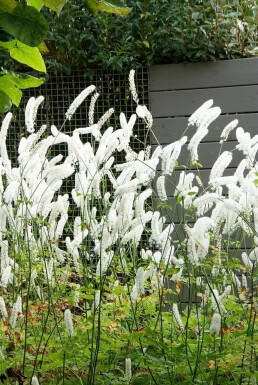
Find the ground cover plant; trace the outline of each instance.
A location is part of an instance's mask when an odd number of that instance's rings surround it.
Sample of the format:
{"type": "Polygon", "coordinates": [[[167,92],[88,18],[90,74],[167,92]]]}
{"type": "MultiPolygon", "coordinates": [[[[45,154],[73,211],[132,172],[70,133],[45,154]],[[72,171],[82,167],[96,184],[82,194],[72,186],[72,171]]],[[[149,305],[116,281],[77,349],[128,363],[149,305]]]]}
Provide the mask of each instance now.
{"type": "Polygon", "coordinates": [[[94,106],[98,97],[94,86],[87,87],[68,108],[62,128],[52,125],[48,134],[46,125],[38,126],[35,113],[45,98],[30,98],[24,114],[28,136],[21,139],[15,160],[9,159],[6,143],[7,132],[11,127],[12,114],[8,113],[3,120],[0,136],[0,200],[1,291],[0,302],[1,323],[0,332],[0,380],[5,384],[90,384],[233,384],[257,384],[257,272],[258,250],[258,174],[256,158],[258,147],[258,135],[252,137],[234,120],[221,131],[221,151],[212,168],[206,186],[199,178],[198,145],[207,134],[209,126],[222,112],[211,100],[204,103],[189,119],[189,126],[197,127],[194,135],[184,136],[172,144],[153,150],[148,146],[137,154],[130,145],[136,119],[143,119],[150,131],[153,123],[151,113],[139,101],[134,81],[134,71],[130,71],[129,82],[137,113],[130,117],[120,114],[120,128],[105,127],[114,111],[110,109],[95,123],[94,106]],[[90,95],[88,127],[78,127],[71,135],[65,134],[65,124],[90,95]],[[243,158],[233,175],[225,176],[224,172],[236,152],[242,153],[243,158]],[[238,143],[231,151],[223,151],[223,144],[234,129],[238,143]],[[183,165],[177,161],[184,146],[190,153],[183,165]],[[69,178],[70,190],[62,191],[62,182],[69,178]],[[52,155],[56,145],[63,149],[62,154],[52,155]],[[172,207],[168,202],[168,190],[176,203],[172,207]],[[177,214],[182,219],[177,227],[173,222],[177,214]],[[155,198],[155,209],[150,198],[155,198]]]}

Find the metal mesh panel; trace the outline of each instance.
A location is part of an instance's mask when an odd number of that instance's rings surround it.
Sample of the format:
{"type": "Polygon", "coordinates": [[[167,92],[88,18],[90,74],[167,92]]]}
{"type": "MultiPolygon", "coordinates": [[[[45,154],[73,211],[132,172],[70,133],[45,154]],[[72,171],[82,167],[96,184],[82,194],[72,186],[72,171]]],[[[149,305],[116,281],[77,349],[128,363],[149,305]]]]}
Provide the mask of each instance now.
{"type": "MultiPolygon", "coordinates": [[[[95,72],[94,76],[90,79],[84,76],[84,71],[80,70],[74,72],[70,75],[50,75],[48,80],[41,87],[24,90],[22,102],[19,109],[14,108],[14,122],[10,128],[7,140],[7,144],[10,156],[14,162],[17,155],[17,146],[20,140],[20,137],[26,135],[24,119],[24,111],[27,101],[32,96],[44,95],[45,99],[43,106],[38,109],[37,119],[36,123],[38,128],[43,124],[47,124],[49,128],[54,123],[59,130],[64,120],[65,113],[72,102],[79,93],[89,85],[94,84],[100,96],[97,101],[95,109],[95,122],[111,107],[115,107],[115,114],[111,117],[109,125],[119,129],[119,113],[123,111],[128,119],[135,110],[135,104],[132,99],[129,91],[128,78],[128,73],[121,74],[99,70],[95,72]]],[[[89,96],[83,104],[79,107],[70,121],[67,121],[62,130],[65,133],[71,133],[75,128],[87,126],[87,116],[90,98],[89,96]]],[[[144,68],[136,71],[136,82],[140,103],[148,106],[148,70],[144,68]]],[[[134,150],[137,151],[143,148],[141,141],[145,141],[147,132],[143,124],[138,120],[135,126],[134,133],[137,137],[132,144],[134,150]]],[[[58,145],[55,151],[58,154],[58,145]]]]}
{"type": "MultiPolygon", "coordinates": [[[[120,112],[124,112],[128,120],[133,112],[134,114],[136,106],[129,91],[128,73],[121,74],[99,70],[90,79],[84,76],[84,71],[80,70],[74,72],[70,75],[50,75],[48,80],[40,87],[24,91],[22,102],[19,108],[14,108],[14,119],[9,130],[7,140],[7,149],[13,165],[16,165],[18,145],[21,137],[28,134],[25,130],[24,112],[27,102],[31,96],[36,96],[43,95],[45,98],[43,105],[39,107],[36,122],[36,131],[40,128],[42,124],[47,124],[48,128],[46,132],[49,133],[51,125],[54,124],[59,130],[65,119],[65,113],[72,102],[79,93],[89,85],[94,84],[97,91],[100,95],[95,106],[95,114],[94,121],[96,122],[109,108],[113,107],[116,111],[102,129],[102,133],[111,124],[115,129],[120,128],[119,119],[120,112]]],[[[76,128],[88,126],[88,112],[90,101],[90,95],[76,111],[71,120],[66,122],[61,131],[69,134],[76,128]]],[[[148,72],[145,68],[136,71],[135,80],[138,92],[140,103],[148,106],[148,72]]],[[[131,143],[133,150],[138,151],[144,148],[143,142],[150,143],[150,139],[144,124],[138,119],[135,125],[134,130],[135,138],[132,138],[131,143]]],[[[67,156],[67,147],[63,144],[53,146],[49,155],[50,159],[60,153],[67,156]]],[[[71,180],[73,177],[64,180],[60,193],[65,193],[71,191],[71,180]]],[[[72,217],[77,216],[77,210],[72,200],[70,198],[70,213],[72,217]]],[[[116,161],[124,161],[123,154],[118,153],[116,161]]],[[[68,235],[72,230],[69,223],[65,231],[68,235]]],[[[91,140],[89,135],[86,139],[91,140]]]]}

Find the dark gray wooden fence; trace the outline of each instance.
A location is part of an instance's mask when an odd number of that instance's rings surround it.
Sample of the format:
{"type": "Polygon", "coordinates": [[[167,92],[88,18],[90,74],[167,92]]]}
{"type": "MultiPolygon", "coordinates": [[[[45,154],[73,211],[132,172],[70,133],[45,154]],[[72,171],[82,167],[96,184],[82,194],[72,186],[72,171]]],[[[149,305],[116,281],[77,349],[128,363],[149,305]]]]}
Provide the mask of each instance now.
{"type": "MultiPolygon", "coordinates": [[[[157,145],[157,140],[162,145],[170,143],[180,138],[187,126],[188,117],[200,106],[209,99],[214,99],[214,106],[219,106],[222,110],[222,115],[209,127],[209,133],[199,147],[199,160],[203,166],[198,173],[205,185],[208,180],[210,170],[220,151],[219,139],[222,130],[231,120],[239,119],[239,126],[250,132],[251,136],[258,134],[258,58],[245,59],[203,63],[160,65],[151,67],[149,74],[149,101],[154,120],[154,124],[152,140],[152,145],[157,145]]],[[[168,184],[167,189],[169,197],[168,202],[174,206],[169,216],[176,224],[177,234],[173,233],[175,238],[183,238],[183,227],[178,224],[182,218],[182,209],[175,209],[175,199],[172,195],[172,189],[168,184]]],[[[225,171],[225,175],[232,175],[242,157],[240,153],[235,151],[230,167],[225,171]]],[[[229,135],[229,141],[223,145],[223,151],[233,149],[236,143],[235,130],[229,135]]],[[[179,164],[186,164],[189,154],[185,147],[179,159],[179,164]]],[[[251,240],[246,238],[241,247],[246,248],[251,247],[251,240]]],[[[186,134],[190,139],[197,128],[190,128],[186,134]]],[[[181,301],[188,301],[188,295],[184,292],[181,297],[181,301]]],[[[232,250],[235,256],[240,256],[243,250],[232,250]]],[[[176,181],[181,171],[176,171],[174,176],[176,181]]],[[[236,238],[241,238],[241,234],[236,234],[236,238]]]]}
{"type": "MultiPolygon", "coordinates": [[[[179,139],[182,135],[187,126],[188,117],[203,103],[209,99],[213,99],[215,105],[222,109],[222,114],[210,127],[208,134],[199,148],[199,158],[203,168],[200,172],[202,179],[207,182],[209,170],[219,154],[220,147],[219,140],[220,134],[225,125],[237,118],[241,127],[250,132],[252,136],[258,133],[258,58],[244,59],[203,63],[160,65],[151,67],[149,75],[149,94],[150,106],[154,119],[154,133],[160,144],[167,144],[179,139]]],[[[230,134],[228,143],[223,145],[223,150],[228,150],[234,147],[236,142],[235,131],[230,134]]],[[[236,168],[241,158],[241,153],[235,152],[230,168],[236,168]]],[[[179,163],[184,164],[190,155],[185,149],[180,157],[179,163]]],[[[188,139],[192,136],[196,129],[191,127],[187,132],[188,139]]],[[[158,143],[153,135],[152,142],[154,146],[158,143]]]]}

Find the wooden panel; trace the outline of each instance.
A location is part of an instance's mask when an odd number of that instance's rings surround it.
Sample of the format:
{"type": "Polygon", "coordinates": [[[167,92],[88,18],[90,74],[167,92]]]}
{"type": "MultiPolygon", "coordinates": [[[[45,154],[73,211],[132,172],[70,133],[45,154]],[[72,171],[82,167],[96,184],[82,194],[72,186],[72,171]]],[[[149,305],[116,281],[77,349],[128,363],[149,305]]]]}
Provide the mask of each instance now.
{"type": "MultiPolygon", "coordinates": [[[[184,117],[177,118],[160,118],[154,119],[153,133],[152,138],[152,143],[156,144],[158,139],[158,143],[162,144],[174,142],[180,138],[185,130],[188,124],[188,118],[184,117]]],[[[219,116],[209,127],[209,132],[207,136],[203,139],[203,142],[212,141],[220,141],[220,135],[223,129],[227,124],[235,119],[239,120],[238,126],[243,127],[245,131],[247,131],[253,136],[257,134],[258,128],[258,113],[245,114],[223,115],[219,116]]],[[[185,134],[190,139],[196,131],[196,127],[191,126],[185,134]]],[[[236,140],[235,129],[229,136],[228,140],[236,140]]],[[[257,109],[258,111],[258,104],[257,109]]]]}
{"type": "Polygon", "coordinates": [[[256,112],[258,107],[258,85],[254,85],[252,86],[233,87],[223,88],[214,88],[193,90],[173,91],[150,92],[150,99],[151,111],[154,118],[165,117],[189,116],[206,101],[209,99],[214,99],[214,105],[220,107],[223,114],[232,113],[237,113],[256,112]]]}
{"type": "Polygon", "coordinates": [[[150,70],[149,79],[150,91],[183,89],[216,87],[242,85],[258,84],[258,58],[247,58],[249,59],[228,60],[215,62],[199,63],[188,63],[151,66],[150,70]]]}
{"type": "MultiPolygon", "coordinates": [[[[199,145],[198,152],[199,158],[198,162],[200,162],[204,168],[211,168],[221,152],[226,151],[232,150],[238,142],[225,142],[221,151],[221,145],[216,142],[211,142],[209,143],[202,143],[199,145]]],[[[190,154],[188,150],[186,144],[182,149],[181,153],[178,160],[179,165],[186,165],[186,166],[190,164],[190,154]]],[[[242,159],[244,158],[243,154],[239,150],[233,152],[233,158],[229,166],[232,167],[237,167],[242,159]]],[[[157,170],[160,170],[161,165],[159,165],[157,170]]],[[[156,145],[152,148],[155,149],[156,145]]]]}

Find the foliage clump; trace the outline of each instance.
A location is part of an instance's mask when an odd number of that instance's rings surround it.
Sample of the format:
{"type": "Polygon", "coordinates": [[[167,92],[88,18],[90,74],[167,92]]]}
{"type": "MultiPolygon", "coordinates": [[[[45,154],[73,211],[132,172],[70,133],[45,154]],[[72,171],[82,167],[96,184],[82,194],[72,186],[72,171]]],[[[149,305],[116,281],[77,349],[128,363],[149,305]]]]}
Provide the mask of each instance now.
{"type": "Polygon", "coordinates": [[[239,1],[225,0],[221,1],[211,0],[196,1],[166,0],[130,0],[126,3],[133,9],[124,19],[110,14],[100,13],[93,18],[85,6],[85,1],[69,2],[58,18],[51,14],[46,14],[50,27],[47,44],[50,52],[47,62],[49,70],[63,71],[78,68],[93,69],[97,68],[123,70],[156,64],[207,61],[242,58],[257,55],[257,2],[253,0],[239,1]]]}

